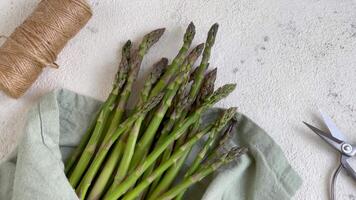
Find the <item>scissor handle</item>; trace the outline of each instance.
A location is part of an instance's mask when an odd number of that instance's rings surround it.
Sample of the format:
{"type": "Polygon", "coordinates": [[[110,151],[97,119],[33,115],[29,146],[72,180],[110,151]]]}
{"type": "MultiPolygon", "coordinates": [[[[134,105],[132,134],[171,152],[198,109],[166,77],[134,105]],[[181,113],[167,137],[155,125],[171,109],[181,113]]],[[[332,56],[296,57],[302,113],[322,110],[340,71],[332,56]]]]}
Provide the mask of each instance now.
{"type": "Polygon", "coordinates": [[[351,176],[356,182],[356,173],[355,169],[352,168],[349,163],[348,160],[352,158],[352,157],[344,155],[342,155],[341,158],[341,163],[343,167],[349,176],[351,176]]]}

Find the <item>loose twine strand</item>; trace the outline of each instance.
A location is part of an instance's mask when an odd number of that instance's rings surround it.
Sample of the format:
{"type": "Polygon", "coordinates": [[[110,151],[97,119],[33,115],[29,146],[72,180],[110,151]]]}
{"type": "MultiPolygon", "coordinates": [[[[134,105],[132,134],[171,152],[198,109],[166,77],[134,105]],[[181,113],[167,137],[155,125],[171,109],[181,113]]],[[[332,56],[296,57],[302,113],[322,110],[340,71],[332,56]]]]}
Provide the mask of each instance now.
{"type": "Polygon", "coordinates": [[[0,35],[0,39],[7,39],[0,48],[0,90],[2,90],[8,95],[15,98],[21,97],[35,81],[41,73],[44,67],[59,68],[55,61],[58,55],[70,39],[74,37],[93,15],[90,7],[85,0],[42,0],[32,14],[8,37],[0,35]]]}

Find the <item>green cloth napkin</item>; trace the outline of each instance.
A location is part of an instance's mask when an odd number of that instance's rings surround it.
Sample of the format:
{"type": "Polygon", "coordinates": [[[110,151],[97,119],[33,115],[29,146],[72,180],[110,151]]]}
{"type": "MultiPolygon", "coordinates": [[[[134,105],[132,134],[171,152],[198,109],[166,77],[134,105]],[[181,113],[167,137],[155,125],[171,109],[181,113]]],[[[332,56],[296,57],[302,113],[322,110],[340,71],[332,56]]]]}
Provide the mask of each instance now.
{"type": "MultiPolygon", "coordinates": [[[[76,146],[89,123],[100,106],[100,102],[91,98],[79,95],[66,90],[59,90],[50,93],[42,98],[38,104],[32,108],[28,115],[28,121],[23,138],[18,147],[17,155],[0,165],[0,200],[78,200],[77,196],[67,180],[63,171],[64,167],[62,160],[66,159],[69,152],[76,146]]],[[[238,124],[234,129],[235,133],[229,144],[249,147],[249,153],[241,158],[236,162],[191,187],[184,197],[188,200],[195,200],[199,199],[210,200],[286,200],[291,198],[302,183],[301,179],[289,164],[279,146],[260,128],[244,115],[237,114],[238,124]]],[[[213,120],[221,111],[221,109],[211,109],[204,116],[202,121],[206,123],[213,120]]],[[[202,144],[202,142],[193,149],[191,154],[196,153],[202,144]]],[[[187,160],[186,166],[191,160],[192,154],[187,160]]]]}

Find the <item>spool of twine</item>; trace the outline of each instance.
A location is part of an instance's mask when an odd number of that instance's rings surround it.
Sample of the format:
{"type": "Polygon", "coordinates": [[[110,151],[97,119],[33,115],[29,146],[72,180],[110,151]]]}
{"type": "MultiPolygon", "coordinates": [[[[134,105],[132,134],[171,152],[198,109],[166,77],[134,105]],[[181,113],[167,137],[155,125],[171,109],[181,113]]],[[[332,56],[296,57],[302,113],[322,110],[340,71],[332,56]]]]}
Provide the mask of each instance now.
{"type": "Polygon", "coordinates": [[[52,67],[57,68],[58,66],[55,62],[58,55],[70,39],[75,36],[88,21],[92,15],[91,9],[85,0],[42,0],[32,14],[8,37],[2,36],[7,39],[0,48],[0,90],[2,90],[8,95],[15,98],[22,96],[30,86],[34,83],[45,67],[52,67]]]}

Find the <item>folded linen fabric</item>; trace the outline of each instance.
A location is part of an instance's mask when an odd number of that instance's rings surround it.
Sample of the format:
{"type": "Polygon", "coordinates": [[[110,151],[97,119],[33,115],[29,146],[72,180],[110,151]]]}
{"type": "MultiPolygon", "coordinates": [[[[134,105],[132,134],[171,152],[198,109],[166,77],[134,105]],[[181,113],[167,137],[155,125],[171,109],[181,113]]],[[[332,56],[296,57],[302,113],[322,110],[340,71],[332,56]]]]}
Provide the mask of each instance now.
{"type": "MultiPolygon", "coordinates": [[[[101,102],[63,89],[54,91],[44,96],[38,104],[32,108],[28,115],[28,120],[23,139],[19,144],[16,155],[0,165],[0,200],[26,200],[30,199],[37,200],[78,200],[63,171],[64,167],[63,161],[67,158],[68,154],[79,142],[81,137],[89,123],[100,106],[101,102]]],[[[234,135],[230,142],[231,145],[247,146],[250,152],[232,165],[224,168],[190,188],[187,192],[184,199],[191,200],[201,199],[206,200],[285,200],[290,199],[301,185],[302,180],[289,164],[280,148],[267,133],[260,128],[243,114],[237,114],[238,123],[234,129],[234,135]]],[[[222,109],[211,109],[204,114],[203,122],[207,123],[217,117],[222,109]]],[[[196,153],[203,143],[200,143],[192,150],[191,154],[196,153]]],[[[190,162],[189,155],[186,165],[190,162]]]]}

